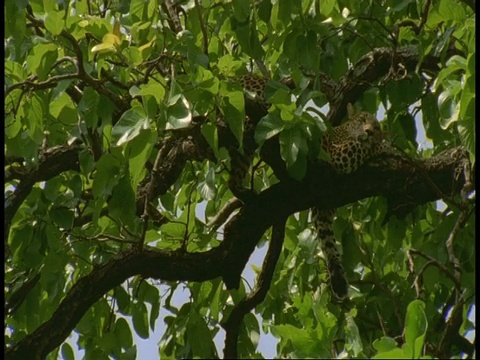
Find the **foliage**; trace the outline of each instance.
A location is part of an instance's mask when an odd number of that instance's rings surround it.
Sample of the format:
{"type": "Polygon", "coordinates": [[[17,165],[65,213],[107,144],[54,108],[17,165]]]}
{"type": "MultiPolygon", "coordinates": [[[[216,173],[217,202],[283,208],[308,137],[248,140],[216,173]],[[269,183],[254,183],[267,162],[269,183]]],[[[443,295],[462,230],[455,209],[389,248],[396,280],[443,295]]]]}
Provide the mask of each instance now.
{"type": "MultiPolygon", "coordinates": [[[[164,1],[14,1],[5,2],[5,285],[6,293],[5,344],[9,350],[43,325],[60,309],[76,284],[139,245],[162,250],[165,256],[207,252],[225,242],[222,231],[207,225],[233,197],[227,186],[229,157],[217,119],[222,116],[235,140],[243,139],[247,100],[238,84],[228,78],[266,69],[271,78],[266,94],[271,106],[256,128],[255,139],[261,146],[274,138],[289,175],[299,181],[306,176],[311,159],[319,156],[319,138],[335,121],[335,101],[341,98],[340,89],[333,98],[322,84],[325,76],[341,85],[355,79],[349,68],[361,73],[364,56],[379,48],[406,49],[418,55],[413,67],[401,63],[385,68],[369,63],[379,81],[362,86],[353,96],[356,106],[374,113],[385,108],[384,126],[397,146],[411,159],[430,158],[449,148],[462,144],[475,164],[475,31],[474,2],[455,0],[392,1],[314,0],[243,1],[193,0],[175,2],[173,12],[164,1]],[[197,125],[208,150],[207,155],[199,151],[180,162],[171,150],[178,139],[197,125]],[[153,179],[169,168],[174,180],[154,185],[153,179]],[[418,134],[424,127],[429,148],[421,146],[418,134]],[[293,78],[294,90],[279,82],[286,76],[293,78]]],[[[408,217],[392,217],[384,197],[371,197],[339,208],[334,225],[335,235],[343,243],[344,263],[351,286],[347,304],[331,303],[324,264],[318,251],[307,210],[290,214],[284,226],[283,246],[264,300],[255,302],[254,314],[248,310],[238,323],[238,357],[259,358],[258,338],[261,331],[270,332],[279,340],[275,351],[279,357],[419,358],[472,356],[473,347],[464,335],[475,328],[467,316],[474,303],[474,220],[472,204],[457,192],[437,195],[448,204],[441,211],[433,201],[413,206],[408,217]]],[[[237,290],[226,289],[218,276],[198,282],[198,271],[177,266],[183,277],[157,277],[169,290],[167,298],[161,298],[157,281],[149,278],[147,269],[119,276],[110,283],[90,283],[98,288],[85,287],[85,298],[101,287],[101,297],[83,310],[81,318],[70,320],[86,359],[135,359],[137,354],[133,333],[146,340],[154,329],[161,311],[170,310],[158,352],[160,358],[207,358],[218,355],[213,339],[229,318],[255,291],[247,291],[244,279],[237,290]],[[170,301],[181,279],[187,280],[190,300],[179,307],[170,301]]],[[[264,162],[255,169],[252,184],[258,193],[280,181],[264,162]]],[[[66,339],[70,333],[51,335],[60,341],[46,357],[73,359],[75,351],[66,339]]],[[[261,244],[273,241],[272,231],[264,232],[261,244]]],[[[82,307],[82,299],[67,300],[74,309],[82,307]]]]}

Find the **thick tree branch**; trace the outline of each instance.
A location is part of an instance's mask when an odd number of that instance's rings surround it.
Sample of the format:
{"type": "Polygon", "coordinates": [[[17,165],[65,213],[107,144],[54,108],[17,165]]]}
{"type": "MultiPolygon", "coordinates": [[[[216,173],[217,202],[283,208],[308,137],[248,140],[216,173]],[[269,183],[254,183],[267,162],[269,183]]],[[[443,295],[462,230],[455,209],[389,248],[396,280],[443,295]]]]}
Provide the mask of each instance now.
{"type": "Polygon", "coordinates": [[[41,358],[61,344],[70,333],[86,311],[104,294],[130,277],[137,275],[171,281],[204,281],[221,276],[229,289],[238,287],[241,273],[256,245],[268,228],[296,212],[310,208],[314,205],[325,208],[338,207],[366,197],[378,195],[388,196],[403,196],[404,200],[418,204],[439,199],[438,190],[444,193],[459,193],[465,180],[460,176],[454,181],[458,165],[462,163],[465,153],[460,149],[456,148],[447,151],[431,159],[421,160],[414,166],[411,160],[395,158],[380,165],[368,163],[356,172],[348,176],[336,174],[329,166],[322,164],[311,166],[304,181],[286,179],[261,193],[243,207],[225,226],[225,238],[220,246],[203,253],[167,252],[146,247],[141,251],[128,251],[119,253],[117,257],[97,268],[74,285],[51,318],[36,330],[7,351],[7,358],[20,359],[36,354],[41,358]],[[421,166],[428,171],[429,178],[428,182],[423,172],[419,172],[417,166],[421,166]],[[398,195],[398,189],[402,189],[402,193],[398,195]],[[435,189],[430,185],[433,180],[435,189]]]}
{"type": "Polygon", "coordinates": [[[16,184],[13,193],[6,198],[6,202],[4,222],[4,236],[6,246],[12,220],[18,209],[30,192],[35,183],[42,181],[46,181],[60,174],[65,171],[72,170],[79,171],[78,152],[81,146],[77,141],[72,144],[67,146],[58,146],[49,149],[42,154],[39,163],[38,168],[27,171],[21,178],[20,182],[16,184]]]}
{"type": "Polygon", "coordinates": [[[238,357],[237,348],[239,330],[245,315],[255,308],[259,304],[264,300],[269,289],[276,265],[282,250],[285,232],[285,225],[286,219],[282,219],[277,223],[273,225],[272,236],[270,246],[263,264],[262,270],[259,276],[257,284],[254,291],[247,297],[239,302],[232,311],[226,322],[222,325],[226,332],[224,354],[224,358],[229,359],[238,357]]]}
{"type": "Polygon", "coordinates": [[[287,178],[261,193],[241,209],[239,213],[225,226],[225,238],[242,243],[242,247],[231,253],[229,277],[224,278],[227,288],[238,288],[241,272],[256,244],[264,232],[277,219],[314,206],[327,209],[336,208],[372,196],[384,196],[390,202],[418,205],[441,198],[443,194],[459,194],[465,180],[453,181],[455,172],[467,154],[462,148],[448,150],[434,158],[414,161],[394,156],[379,162],[370,162],[349,176],[336,174],[326,163],[310,167],[304,180],[300,182],[287,178]],[[423,172],[418,169],[426,169],[428,176],[423,172]]]}
{"type": "Polygon", "coordinates": [[[440,69],[439,65],[440,59],[429,55],[423,58],[419,65],[420,57],[417,47],[411,46],[392,49],[394,48],[377,48],[363,56],[338,82],[334,88],[329,83],[330,95],[328,99],[330,103],[330,108],[326,118],[335,126],[339,125],[341,121],[345,116],[348,103],[354,103],[365,91],[381,81],[386,82],[390,77],[395,81],[395,75],[400,69],[404,72],[413,74],[416,70],[437,73],[440,69]]]}

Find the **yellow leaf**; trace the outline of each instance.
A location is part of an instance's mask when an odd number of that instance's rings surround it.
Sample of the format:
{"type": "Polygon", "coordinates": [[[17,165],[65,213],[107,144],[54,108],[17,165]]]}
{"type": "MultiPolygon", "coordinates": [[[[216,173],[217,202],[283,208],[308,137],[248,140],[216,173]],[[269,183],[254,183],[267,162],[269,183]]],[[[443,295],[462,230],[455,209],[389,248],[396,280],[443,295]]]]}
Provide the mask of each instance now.
{"type": "Polygon", "coordinates": [[[106,43],[102,42],[102,43],[95,45],[91,50],[92,53],[99,52],[101,53],[116,52],[116,50],[115,46],[111,43],[106,43]]]}
{"type": "Polygon", "coordinates": [[[151,41],[139,47],[138,50],[142,51],[152,46],[154,43],[156,39],[156,36],[154,36],[151,41]]]}
{"type": "Polygon", "coordinates": [[[122,37],[122,35],[120,29],[120,23],[116,20],[115,19],[113,30],[113,34],[117,36],[120,40],[122,37]]]}
{"type": "Polygon", "coordinates": [[[116,35],[112,33],[108,33],[104,35],[102,39],[102,43],[106,43],[114,45],[120,45],[121,43],[121,39],[116,35]]]}

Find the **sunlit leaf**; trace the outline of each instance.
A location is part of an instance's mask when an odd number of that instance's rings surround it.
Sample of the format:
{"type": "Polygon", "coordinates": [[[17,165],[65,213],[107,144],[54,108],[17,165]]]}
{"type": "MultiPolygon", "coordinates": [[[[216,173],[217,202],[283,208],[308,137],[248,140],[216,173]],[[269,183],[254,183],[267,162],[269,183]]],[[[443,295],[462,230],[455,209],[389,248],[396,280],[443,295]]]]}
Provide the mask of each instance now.
{"type": "Polygon", "coordinates": [[[418,300],[414,300],[408,305],[407,310],[405,324],[405,338],[406,344],[410,345],[413,351],[412,358],[418,358],[422,354],[424,341],[428,325],[428,321],[425,314],[425,305],[422,301],[418,300]]]}
{"type": "Polygon", "coordinates": [[[116,145],[120,146],[125,143],[128,142],[140,134],[141,130],[147,130],[150,126],[150,120],[147,116],[143,108],[139,106],[135,106],[125,112],[117,123],[112,129],[112,138],[116,141],[116,145]]]}

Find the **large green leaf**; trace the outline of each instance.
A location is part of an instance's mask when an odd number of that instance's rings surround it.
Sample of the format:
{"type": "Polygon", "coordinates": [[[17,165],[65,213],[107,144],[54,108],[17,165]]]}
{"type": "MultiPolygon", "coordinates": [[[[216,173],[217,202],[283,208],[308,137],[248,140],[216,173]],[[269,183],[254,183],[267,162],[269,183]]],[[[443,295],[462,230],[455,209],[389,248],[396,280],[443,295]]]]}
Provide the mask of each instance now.
{"type": "Polygon", "coordinates": [[[146,114],[143,108],[139,106],[135,106],[127,111],[123,114],[118,122],[113,126],[112,131],[112,137],[115,142],[117,146],[122,146],[121,145],[130,141],[134,138],[138,136],[142,130],[150,129],[150,120],[146,114]]]}
{"type": "Polygon", "coordinates": [[[190,110],[190,106],[186,98],[182,95],[178,95],[169,99],[169,105],[167,109],[167,122],[166,129],[179,129],[187,127],[191,124],[192,119],[192,115],[190,110]]]}
{"type": "Polygon", "coordinates": [[[279,140],[280,144],[280,151],[282,158],[285,162],[290,175],[295,179],[300,180],[305,176],[306,170],[306,156],[308,152],[308,146],[301,130],[297,127],[291,127],[283,130],[280,134],[279,140]]]}
{"type": "Polygon", "coordinates": [[[128,159],[131,184],[134,191],[136,191],[138,184],[144,177],[146,173],[145,165],[149,159],[151,153],[157,139],[157,134],[152,129],[141,131],[138,136],[132,139],[129,143],[125,152],[128,154],[128,159]]]}
{"type": "Polygon", "coordinates": [[[428,321],[426,317],[425,310],[425,305],[422,301],[418,300],[414,300],[407,306],[407,310],[405,322],[405,340],[407,345],[409,345],[412,350],[411,358],[419,358],[423,351],[423,346],[428,325],[428,321]]]}
{"type": "Polygon", "coordinates": [[[223,98],[223,104],[222,109],[224,113],[225,118],[230,129],[239,143],[243,145],[243,131],[245,118],[244,101],[244,94],[240,91],[231,91],[233,92],[228,92],[228,96],[223,98]]]}
{"type": "Polygon", "coordinates": [[[194,354],[201,358],[211,358],[213,354],[214,344],[212,338],[211,333],[205,321],[202,316],[195,312],[192,312],[189,317],[187,322],[186,333],[187,338],[190,345],[194,354]]]}
{"type": "Polygon", "coordinates": [[[59,35],[62,31],[63,29],[65,12],[63,11],[56,11],[53,10],[49,11],[45,20],[45,26],[49,32],[53,35],[59,35]]]}
{"type": "Polygon", "coordinates": [[[285,127],[284,123],[280,117],[279,117],[277,112],[273,112],[262,118],[258,124],[255,129],[255,140],[258,144],[262,144],[265,141],[271,138],[281,132],[285,127]]]}
{"type": "Polygon", "coordinates": [[[131,226],[133,225],[136,213],[136,209],[135,194],[132,188],[129,176],[126,174],[118,179],[118,183],[114,187],[110,198],[108,202],[109,213],[115,218],[120,220],[123,224],[131,226]]]}
{"type": "Polygon", "coordinates": [[[354,357],[357,357],[363,350],[363,346],[361,337],[357,326],[353,317],[351,316],[347,316],[346,321],[345,333],[346,337],[346,349],[352,348],[351,349],[354,357]]]}
{"type": "Polygon", "coordinates": [[[132,305],[132,318],[133,326],[136,332],[141,338],[146,339],[149,337],[148,313],[145,303],[137,303],[132,305]]]}
{"type": "Polygon", "coordinates": [[[31,73],[38,75],[40,80],[45,80],[50,72],[52,66],[58,58],[58,52],[57,48],[54,44],[50,43],[41,43],[35,45],[33,49],[32,54],[27,57],[27,70],[31,73]]]}
{"type": "Polygon", "coordinates": [[[110,195],[114,187],[118,184],[120,171],[119,162],[113,155],[109,154],[104,154],[99,160],[96,165],[97,169],[95,175],[92,188],[94,196],[99,197],[105,198],[110,195]]]}

